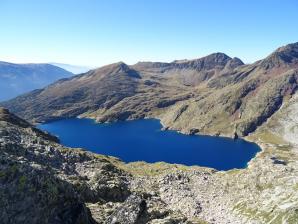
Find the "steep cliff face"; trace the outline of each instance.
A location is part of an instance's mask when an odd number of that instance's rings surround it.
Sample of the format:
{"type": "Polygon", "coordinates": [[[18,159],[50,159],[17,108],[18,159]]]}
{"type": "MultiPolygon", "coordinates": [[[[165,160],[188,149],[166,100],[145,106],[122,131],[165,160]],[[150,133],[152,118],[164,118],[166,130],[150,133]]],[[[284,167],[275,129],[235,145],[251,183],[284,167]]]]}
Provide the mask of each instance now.
{"type": "Polygon", "coordinates": [[[159,118],[165,127],[187,133],[193,133],[230,136],[245,136],[254,131],[277,111],[278,111],[284,100],[289,98],[297,91],[298,67],[297,49],[298,43],[294,43],[280,48],[264,59],[249,65],[244,65],[240,59],[230,57],[222,53],[216,53],[199,59],[175,61],[170,63],[150,62],[141,62],[131,66],[121,63],[112,64],[69,79],[59,81],[43,89],[29,93],[2,104],[24,118],[34,122],[41,122],[63,117],[79,116],[92,118],[100,122],[104,122],[149,117],[159,118]]]}

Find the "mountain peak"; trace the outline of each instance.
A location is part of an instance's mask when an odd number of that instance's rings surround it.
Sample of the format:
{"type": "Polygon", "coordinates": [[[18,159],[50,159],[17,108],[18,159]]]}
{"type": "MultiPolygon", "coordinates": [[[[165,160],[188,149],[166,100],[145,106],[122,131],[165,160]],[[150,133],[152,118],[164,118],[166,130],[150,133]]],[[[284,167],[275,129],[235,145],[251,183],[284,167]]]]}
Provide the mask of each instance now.
{"type": "Polygon", "coordinates": [[[102,67],[96,69],[93,71],[98,71],[115,72],[122,72],[120,71],[125,72],[130,70],[130,69],[128,65],[121,61],[119,62],[118,62],[106,65],[102,67]]]}
{"type": "Polygon", "coordinates": [[[294,43],[292,43],[278,48],[275,52],[282,52],[286,53],[286,52],[288,53],[293,52],[295,52],[293,51],[298,52],[298,42],[294,43]]]}
{"type": "Polygon", "coordinates": [[[229,56],[225,54],[220,52],[215,52],[217,53],[213,53],[203,57],[190,60],[184,59],[180,60],[176,60],[172,62],[175,63],[186,63],[200,61],[210,61],[219,62],[223,61],[227,62],[225,61],[232,59],[229,56]]]}
{"type": "Polygon", "coordinates": [[[228,62],[225,67],[225,68],[232,69],[236,68],[236,67],[244,65],[243,61],[240,59],[236,57],[235,57],[230,60],[228,62]]]}
{"type": "Polygon", "coordinates": [[[200,71],[201,70],[208,70],[213,69],[217,67],[221,67],[221,68],[225,67],[227,63],[231,60],[232,60],[230,57],[223,53],[218,52],[206,56],[204,57],[192,60],[188,60],[176,61],[176,64],[179,65],[190,67],[191,67],[200,71]]]}
{"type": "Polygon", "coordinates": [[[217,53],[213,53],[206,56],[204,57],[208,57],[220,59],[231,59],[229,56],[224,53],[220,52],[215,52],[217,53]]]}
{"type": "Polygon", "coordinates": [[[104,66],[90,71],[86,74],[95,75],[118,75],[123,73],[124,74],[127,76],[135,78],[140,78],[139,74],[133,69],[123,62],[121,61],[116,63],[115,63],[104,66]]]}
{"type": "Polygon", "coordinates": [[[290,44],[281,47],[276,50],[266,58],[263,60],[262,61],[262,67],[266,69],[270,69],[274,67],[278,67],[286,65],[294,64],[298,65],[298,42],[290,44]]]}

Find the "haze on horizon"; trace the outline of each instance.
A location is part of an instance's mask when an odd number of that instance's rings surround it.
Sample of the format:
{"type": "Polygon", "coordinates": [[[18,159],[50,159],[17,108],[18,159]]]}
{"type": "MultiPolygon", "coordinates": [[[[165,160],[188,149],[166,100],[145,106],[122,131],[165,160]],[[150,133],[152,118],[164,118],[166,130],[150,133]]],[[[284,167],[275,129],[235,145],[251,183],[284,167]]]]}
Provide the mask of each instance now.
{"type": "Polygon", "coordinates": [[[148,1],[142,0],[104,0],[100,1],[90,0],[86,1],[56,0],[49,1],[27,0],[1,0],[0,5],[0,18],[1,32],[0,39],[2,46],[0,53],[0,61],[5,61],[19,63],[39,63],[54,62],[95,67],[119,61],[131,64],[141,61],[172,61],[176,59],[189,59],[201,57],[216,52],[223,52],[232,57],[238,57],[246,63],[251,63],[266,56],[278,47],[298,40],[298,31],[297,27],[298,15],[298,1],[292,0],[280,1],[276,0],[252,1],[215,0],[203,1],[187,0],[183,1],[157,0],[148,1]]]}

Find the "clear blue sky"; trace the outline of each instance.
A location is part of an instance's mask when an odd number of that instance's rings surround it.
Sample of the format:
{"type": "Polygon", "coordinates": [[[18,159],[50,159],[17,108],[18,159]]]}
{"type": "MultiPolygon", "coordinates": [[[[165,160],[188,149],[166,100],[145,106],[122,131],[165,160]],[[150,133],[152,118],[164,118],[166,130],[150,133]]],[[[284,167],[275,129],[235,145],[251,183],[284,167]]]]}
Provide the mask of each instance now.
{"type": "Polygon", "coordinates": [[[298,0],[292,0],[178,0],[59,0],[0,0],[0,60],[16,62],[55,62],[85,65],[98,66],[114,62],[121,61],[132,64],[138,61],[171,61],[175,59],[196,58],[215,52],[223,52],[233,57],[237,56],[247,63],[261,59],[278,47],[285,44],[298,41],[298,0]]]}

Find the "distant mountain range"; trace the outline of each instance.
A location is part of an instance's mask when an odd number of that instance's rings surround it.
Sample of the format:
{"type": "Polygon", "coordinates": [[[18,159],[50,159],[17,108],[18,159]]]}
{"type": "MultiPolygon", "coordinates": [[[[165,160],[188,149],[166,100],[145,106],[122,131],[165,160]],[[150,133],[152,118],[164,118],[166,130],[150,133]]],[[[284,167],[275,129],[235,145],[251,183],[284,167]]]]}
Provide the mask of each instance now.
{"type": "Polygon", "coordinates": [[[50,64],[16,64],[5,62],[0,62],[0,101],[2,101],[10,99],[26,92],[45,87],[47,85],[62,78],[72,77],[74,74],[61,68],[50,64]]]}
{"type": "Polygon", "coordinates": [[[43,89],[35,91],[16,98],[5,103],[3,105],[22,117],[32,121],[40,122],[63,117],[83,116],[93,118],[100,122],[153,117],[161,119],[163,125],[167,128],[178,130],[185,133],[196,133],[229,136],[244,136],[252,132],[276,112],[278,111],[282,104],[296,92],[298,76],[298,42],[280,48],[264,59],[251,64],[245,65],[239,58],[232,58],[223,53],[215,53],[199,59],[175,61],[171,63],[155,62],[140,62],[131,66],[121,62],[95,69],[83,74],[59,81],[43,89]]]}
{"type": "Polygon", "coordinates": [[[70,72],[74,74],[79,74],[84,73],[92,69],[92,67],[86,66],[73,65],[60,63],[54,63],[56,62],[52,63],[48,63],[53,65],[59,67],[70,72]]]}

